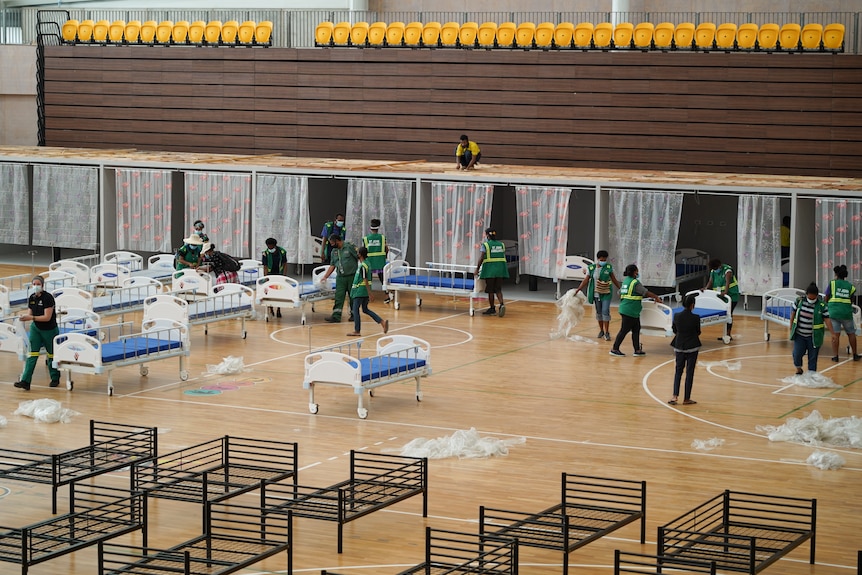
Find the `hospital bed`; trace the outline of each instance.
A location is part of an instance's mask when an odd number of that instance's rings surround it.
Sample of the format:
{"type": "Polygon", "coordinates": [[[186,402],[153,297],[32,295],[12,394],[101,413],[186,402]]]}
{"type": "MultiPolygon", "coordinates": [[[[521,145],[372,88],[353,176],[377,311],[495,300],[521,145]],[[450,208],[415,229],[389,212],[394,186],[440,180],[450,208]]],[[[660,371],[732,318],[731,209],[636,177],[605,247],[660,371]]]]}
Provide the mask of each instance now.
{"type": "Polygon", "coordinates": [[[72,373],[97,374],[108,373],[107,390],[109,395],[113,395],[112,371],[116,368],[139,364],[140,376],[147,376],[148,370],[147,363],[175,357],[179,357],[179,373],[181,381],[186,381],[189,376],[186,366],[186,359],[190,352],[188,325],[172,320],[149,320],[142,322],[141,331],[137,333],[132,333],[132,324],[128,322],[102,328],[107,333],[106,342],[82,333],[73,333],[58,335],[54,341],[54,358],[53,365],[58,369],[66,371],[66,386],[69,391],[73,389],[72,373]]]}
{"type": "MultiPolygon", "coordinates": [[[[0,352],[15,354],[20,361],[26,361],[30,353],[29,330],[16,316],[0,320],[0,352]]],[[[80,332],[95,337],[101,337],[100,328],[101,323],[99,315],[91,311],[79,308],[70,308],[57,313],[57,320],[60,333],[80,332]]]]}
{"type": "MultiPolygon", "coordinates": [[[[721,340],[726,344],[730,343],[731,338],[727,331],[727,327],[731,319],[731,303],[729,298],[726,299],[720,296],[720,292],[713,290],[692,290],[685,295],[693,294],[697,296],[694,313],[700,316],[702,327],[717,324],[724,324],[724,333],[721,340]]],[[[641,323],[642,333],[657,332],[662,335],[673,336],[672,323],[674,315],[683,309],[682,307],[672,308],[665,304],[650,300],[643,300],[640,319],[641,323]]],[[[677,294],[668,294],[672,297],[677,294]]]]}
{"type": "Polygon", "coordinates": [[[373,398],[374,389],[386,385],[414,378],[416,382],[416,399],[421,402],[422,396],[419,378],[431,375],[430,352],[430,343],[408,335],[391,335],[378,338],[376,352],[373,357],[359,358],[362,341],[314,351],[305,357],[305,374],[302,387],[309,390],[309,411],[316,415],[319,406],[314,399],[315,384],[350,386],[358,397],[357,413],[361,419],[367,418],[368,411],[364,406],[364,395],[367,390],[373,398]]]}
{"type": "Polygon", "coordinates": [[[702,281],[701,285],[706,285],[707,278],[709,274],[709,269],[708,265],[710,257],[708,253],[701,250],[690,248],[680,248],[675,251],[675,276],[671,287],[679,292],[681,287],[687,282],[700,279],[702,281]]]}
{"type": "Polygon", "coordinates": [[[210,292],[212,286],[215,278],[212,274],[191,268],[186,268],[172,272],[171,277],[171,292],[194,292],[203,297],[210,292]]]}
{"type": "Polygon", "coordinates": [[[160,294],[145,298],[143,320],[170,319],[190,326],[203,325],[206,333],[208,324],[221,321],[239,319],[241,323],[241,333],[244,340],[247,336],[245,320],[253,315],[254,291],[247,287],[239,284],[221,284],[212,287],[210,293],[203,299],[195,297],[189,301],[176,295],[160,294]]]}
{"type": "Polygon", "coordinates": [[[383,290],[393,293],[394,308],[400,310],[399,291],[416,292],[416,306],[421,307],[422,300],[421,294],[426,293],[467,297],[469,301],[469,313],[472,317],[475,313],[473,299],[485,299],[485,280],[473,277],[474,267],[466,265],[432,263],[428,263],[426,267],[419,267],[411,266],[406,260],[396,260],[386,264],[384,268],[384,279],[383,290]]]}
{"type": "Polygon", "coordinates": [[[132,277],[130,268],[116,263],[103,263],[92,266],[90,270],[90,282],[88,285],[95,287],[114,288],[122,286],[124,281],[132,277]]]}
{"type": "MultiPolygon", "coordinates": [[[[316,266],[312,273],[312,282],[302,282],[286,276],[276,275],[265,276],[257,280],[255,294],[255,305],[279,308],[292,308],[301,310],[301,322],[304,326],[307,320],[305,309],[306,304],[310,304],[313,313],[315,302],[331,299],[335,297],[335,278],[331,276],[324,284],[321,279],[330,266],[316,266]]],[[[266,322],[270,318],[266,316],[266,322]]]]}
{"type": "Polygon", "coordinates": [[[588,266],[594,263],[594,261],[585,257],[577,255],[570,255],[565,257],[565,267],[562,277],[555,279],[556,287],[556,299],[561,298],[562,282],[565,280],[574,281],[580,284],[587,275],[588,271],[588,266]]]}
{"type": "Polygon", "coordinates": [[[120,265],[126,268],[131,272],[142,270],[144,268],[143,263],[143,258],[141,255],[127,251],[116,251],[107,253],[103,257],[103,263],[120,265]]]}
{"type": "Polygon", "coordinates": [[[68,259],[62,259],[49,264],[49,271],[60,271],[74,275],[74,285],[82,284],[89,284],[91,280],[91,271],[90,266],[76,260],[68,259]]]}
{"type": "MultiPolygon", "coordinates": [[[[22,274],[0,278],[0,316],[9,316],[13,310],[26,309],[28,299],[32,292],[32,280],[35,274],[22,274]]],[[[60,287],[75,284],[75,279],[73,275],[63,271],[54,271],[50,270],[41,274],[44,280],[44,289],[51,292],[60,287]]]]}
{"type": "Polygon", "coordinates": [[[518,240],[510,240],[504,239],[500,241],[504,244],[505,250],[505,256],[508,270],[510,271],[510,276],[514,272],[515,283],[520,284],[519,247],[518,240]]]}
{"type": "Polygon", "coordinates": [[[158,280],[162,282],[167,282],[171,277],[175,270],[174,259],[174,254],[156,254],[147,258],[147,264],[146,268],[130,269],[130,277],[144,277],[158,280]]]}
{"type": "MultiPolygon", "coordinates": [[[[770,341],[769,323],[774,323],[787,328],[791,325],[790,319],[796,300],[805,297],[805,291],[797,288],[779,288],[763,293],[763,306],[760,318],[764,320],[764,341],[770,341]]],[[[853,303],[853,318],[856,329],[856,335],[862,335],[862,309],[853,303]]]]}
{"type": "Polygon", "coordinates": [[[83,308],[94,312],[102,316],[117,315],[143,310],[144,300],[163,291],[163,285],[158,280],[138,277],[131,277],[124,280],[120,287],[106,290],[103,295],[97,295],[85,288],[93,289],[95,284],[84,287],[64,287],[53,291],[53,295],[58,308],[83,308]]]}

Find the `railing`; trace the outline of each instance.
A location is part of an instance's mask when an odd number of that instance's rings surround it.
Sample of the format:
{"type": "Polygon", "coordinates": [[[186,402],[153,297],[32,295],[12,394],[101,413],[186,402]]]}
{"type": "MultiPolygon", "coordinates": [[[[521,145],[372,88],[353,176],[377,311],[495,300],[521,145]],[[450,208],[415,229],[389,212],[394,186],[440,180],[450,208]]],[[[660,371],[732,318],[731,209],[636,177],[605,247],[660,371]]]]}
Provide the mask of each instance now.
{"type": "MultiPolygon", "coordinates": [[[[314,46],[314,32],[317,24],[324,21],[410,22],[453,21],[462,24],[469,21],[520,22],[599,22],[670,22],[715,23],[732,22],[738,24],[750,22],[758,24],[773,22],[779,25],[786,23],[798,23],[802,26],[808,23],[842,23],[845,27],[845,53],[862,55],[862,12],[663,12],[659,11],[625,12],[584,11],[578,12],[543,12],[535,11],[513,12],[501,11],[497,12],[377,11],[260,9],[255,10],[155,9],[130,10],[88,9],[68,9],[71,19],[84,20],[122,20],[189,21],[202,20],[273,21],[272,46],[277,47],[310,48],[314,46]]],[[[37,8],[16,9],[0,9],[0,44],[33,44],[37,34],[37,8]]]]}

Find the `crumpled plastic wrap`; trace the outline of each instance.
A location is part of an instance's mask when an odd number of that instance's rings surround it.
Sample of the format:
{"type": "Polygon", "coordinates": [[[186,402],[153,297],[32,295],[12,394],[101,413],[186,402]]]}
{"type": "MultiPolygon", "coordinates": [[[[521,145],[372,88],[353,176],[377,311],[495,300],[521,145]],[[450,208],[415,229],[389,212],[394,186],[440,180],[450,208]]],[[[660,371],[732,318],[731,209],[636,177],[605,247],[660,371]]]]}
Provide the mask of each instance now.
{"type": "Polygon", "coordinates": [[[458,430],[450,436],[444,436],[433,439],[417,438],[404,445],[399,451],[400,455],[412,457],[426,457],[430,459],[439,459],[452,457],[465,458],[485,458],[493,456],[507,456],[509,447],[526,443],[526,438],[522,437],[503,440],[490,437],[481,437],[474,427],[468,430],[458,430]]]}
{"type": "Polygon", "coordinates": [[[552,331],[550,335],[552,339],[568,338],[571,330],[581,322],[585,314],[585,308],[586,298],[583,293],[573,288],[565,293],[556,303],[558,309],[557,324],[556,330],[552,331]]]}
{"type": "Polygon", "coordinates": [[[7,420],[5,416],[0,415],[0,428],[8,426],[7,425],[7,420]]]}
{"type": "Polygon", "coordinates": [[[222,362],[216,365],[208,364],[206,366],[208,374],[238,374],[244,372],[244,366],[243,357],[228,356],[224,358],[222,362]]]}
{"type": "Polygon", "coordinates": [[[725,444],[725,439],[716,438],[712,438],[707,440],[696,439],[692,441],[691,447],[700,451],[710,451],[725,444]]]}
{"type": "Polygon", "coordinates": [[[842,388],[830,378],[818,372],[813,372],[809,371],[799,375],[791,375],[780,380],[784,383],[791,384],[809,388],[842,388]]]}
{"type": "Polygon", "coordinates": [[[20,402],[18,409],[15,410],[14,414],[32,417],[35,421],[49,423],[69,423],[74,416],[80,415],[80,413],[67,408],[63,408],[61,402],[51,399],[45,398],[43,399],[31,400],[20,402]]]}
{"type": "Polygon", "coordinates": [[[742,362],[737,360],[723,360],[721,361],[698,361],[699,366],[708,368],[711,367],[723,367],[730,371],[740,371],[742,367],[742,362]]]}
{"type": "Polygon", "coordinates": [[[757,431],[765,433],[770,441],[791,441],[813,446],[819,446],[825,444],[842,447],[862,448],[862,419],[855,416],[826,419],[815,409],[807,416],[803,418],[789,418],[780,426],[756,426],[757,431]]]}
{"type": "Polygon", "coordinates": [[[846,462],[839,454],[831,452],[815,451],[808,458],[806,462],[808,464],[823,470],[833,470],[838,469],[844,466],[846,462]]]}

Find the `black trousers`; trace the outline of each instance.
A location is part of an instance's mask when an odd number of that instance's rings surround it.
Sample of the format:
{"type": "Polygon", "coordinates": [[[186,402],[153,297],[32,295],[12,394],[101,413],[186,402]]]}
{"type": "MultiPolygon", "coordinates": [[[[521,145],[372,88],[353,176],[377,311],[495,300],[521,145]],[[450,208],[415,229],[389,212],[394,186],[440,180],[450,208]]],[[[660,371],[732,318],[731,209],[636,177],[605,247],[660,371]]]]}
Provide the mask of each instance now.
{"type": "Polygon", "coordinates": [[[641,323],[639,317],[633,317],[621,314],[621,326],[613,345],[613,349],[620,350],[620,346],[630,331],[632,334],[632,341],[634,346],[634,350],[637,351],[641,349],[640,340],[641,323]]]}
{"type": "Polygon", "coordinates": [[[683,400],[690,400],[694,375],[698,354],[698,350],[691,352],[685,352],[675,351],[675,371],[673,389],[673,396],[678,397],[679,395],[681,381],[683,371],[686,371],[683,400]]]}

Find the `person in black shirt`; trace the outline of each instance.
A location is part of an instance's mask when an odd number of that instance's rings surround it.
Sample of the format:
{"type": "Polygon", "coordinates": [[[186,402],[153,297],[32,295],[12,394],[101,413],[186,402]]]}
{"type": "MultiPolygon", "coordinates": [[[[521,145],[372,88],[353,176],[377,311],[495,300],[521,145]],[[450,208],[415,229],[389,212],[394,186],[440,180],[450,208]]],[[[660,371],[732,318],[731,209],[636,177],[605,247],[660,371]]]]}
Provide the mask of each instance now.
{"type": "Polygon", "coordinates": [[[698,403],[691,399],[691,394],[693,383],[694,372],[701,343],[699,337],[701,330],[701,317],[693,312],[696,302],[695,294],[688,294],[683,301],[683,310],[673,316],[672,328],[675,335],[671,343],[675,353],[675,372],[673,388],[673,398],[667,402],[672,405],[677,405],[681,380],[683,370],[686,374],[683,405],[692,405],[698,403]]]}
{"type": "Polygon", "coordinates": [[[50,386],[57,387],[60,382],[60,373],[53,365],[53,349],[54,337],[60,333],[56,319],[55,301],[52,295],[44,290],[44,279],[38,275],[32,279],[32,292],[28,300],[29,311],[19,316],[22,321],[32,321],[29,331],[29,338],[30,352],[23,372],[19,381],[15,382],[14,386],[26,390],[30,389],[32,377],[42,347],[46,348],[47,356],[46,361],[51,379],[50,386]]]}

